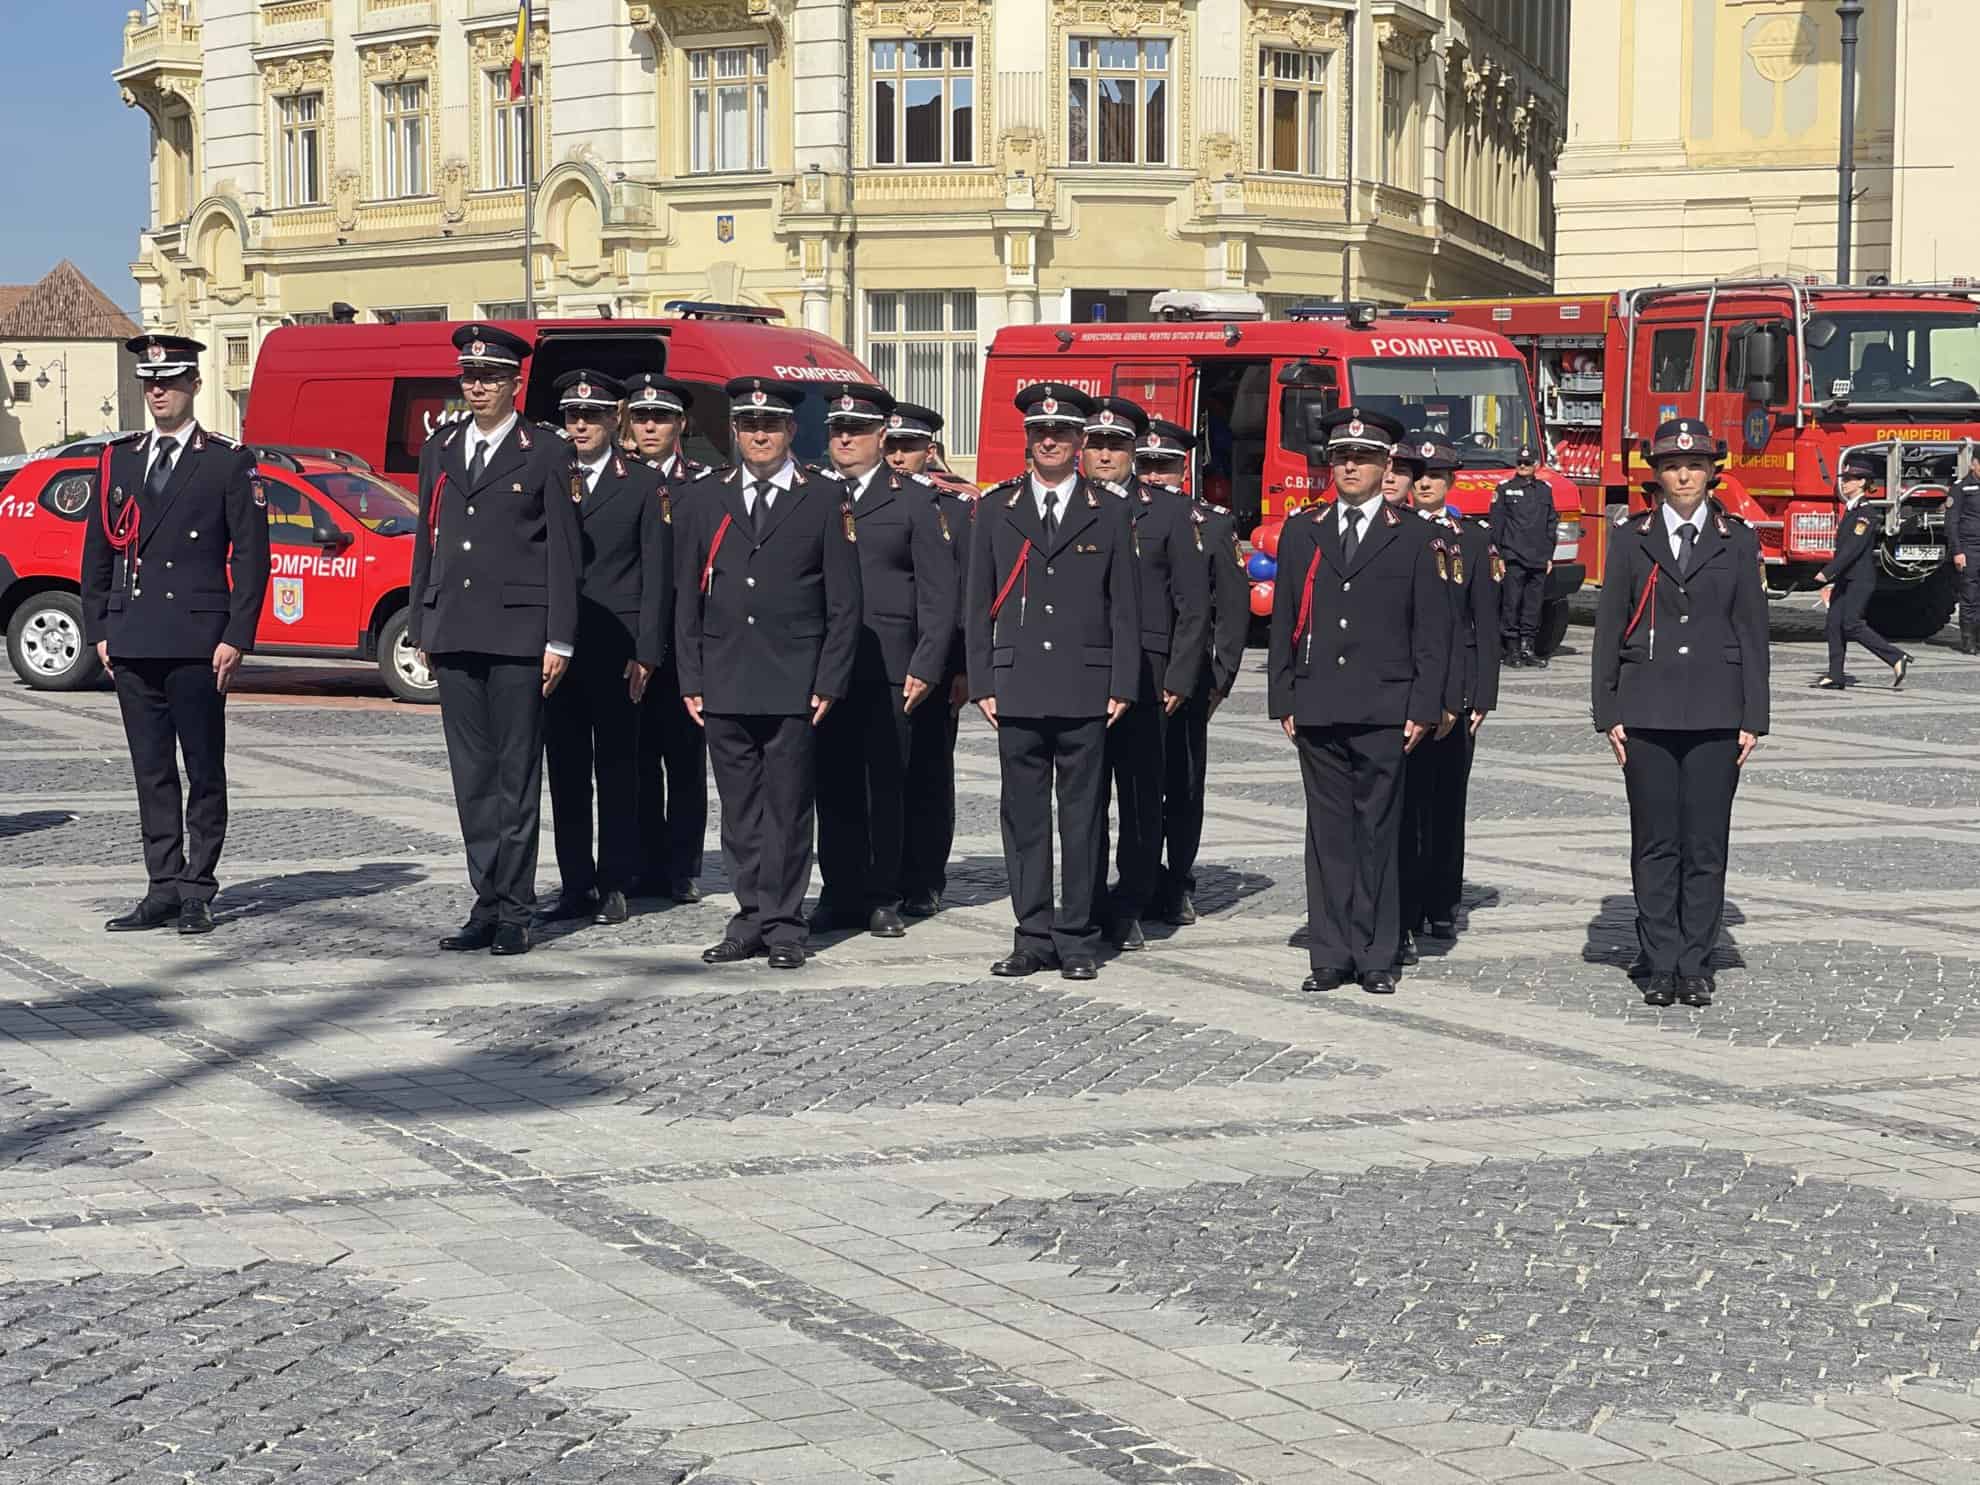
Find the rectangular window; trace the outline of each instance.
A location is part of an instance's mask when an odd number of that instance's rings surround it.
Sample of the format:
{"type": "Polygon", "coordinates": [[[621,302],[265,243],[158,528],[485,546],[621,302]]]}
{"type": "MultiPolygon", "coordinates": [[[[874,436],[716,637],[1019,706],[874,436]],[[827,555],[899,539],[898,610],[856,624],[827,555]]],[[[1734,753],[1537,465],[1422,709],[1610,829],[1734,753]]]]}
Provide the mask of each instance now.
{"type": "Polygon", "coordinates": [[[1070,164],[1166,164],[1169,157],[1169,94],[1172,45],[1167,39],[1141,40],[1073,38],[1069,41],[1067,110],[1068,120],[1067,157],[1070,164]]]}
{"type": "Polygon", "coordinates": [[[249,339],[243,336],[229,336],[224,341],[225,367],[230,370],[245,370],[249,364],[249,339]]]}
{"type": "Polygon", "coordinates": [[[1258,164],[1259,170],[1320,176],[1328,174],[1326,83],[1330,57],[1327,53],[1309,53],[1266,48],[1259,51],[1258,164]]]}
{"type": "Polygon", "coordinates": [[[1660,329],[1654,333],[1651,348],[1651,391],[1656,392],[1684,392],[1692,390],[1697,332],[1693,328],[1660,329]]]}
{"type": "Polygon", "coordinates": [[[895,41],[881,40],[870,43],[872,161],[875,165],[932,166],[973,163],[975,151],[974,92],[974,42],[968,40],[895,41]]]}
{"type": "Polygon", "coordinates": [[[941,411],[947,421],[941,439],[950,456],[973,457],[976,451],[979,386],[979,345],[976,333],[976,299],[974,291],[915,291],[868,293],[867,362],[879,382],[896,390],[903,399],[941,411]]]}
{"type": "Polygon", "coordinates": [[[379,190],[382,198],[410,197],[426,194],[426,129],[427,83],[421,80],[382,84],[378,89],[380,108],[379,154],[380,168],[379,190]]]}
{"type": "Polygon", "coordinates": [[[12,401],[16,403],[29,403],[33,388],[31,381],[21,380],[12,381],[12,401]]]}
{"type": "Polygon", "coordinates": [[[316,92],[279,98],[279,205],[286,208],[313,205],[322,203],[322,96],[316,92]]]}
{"type": "Polygon", "coordinates": [[[1382,70],[1381,98],[1383,182],[1393,185],[1405,184],[1404,155],[1407,114],[1407,75],[1403,69],[1385,66],[1382,70]]]}
{"type": "Polygon", "coordinates": [[[768,168],[767,132],[769,47],[762,45],[697,50],[689,53],[689,82],[691,129],[691,170],[695,173],[760,171],[768,168]]]}
{"type": "Polygon", "coordinates": [[[509,97],[509,70],[504,67],[485,72],[488,107],[488,132],[483,187],[491,189],[521,188],[531,177],[533,160],[540,168],[542,139],[542,67],[531,66],[528,88],[527,114],[530,127],[525,127],[525,97],[509,97]]]}
{"type": "Polygon", "coordinates": [[[524,301],[490,301],[482,304],[479,309],[479,317],[491,320],[520,320],[526,318],[526,305],[524,301]]]}
{"type": "Polygon", "coordinates": [[[448,316],[447,306],[419,306],[376,310],[381,321],[393,323],[435,322],[447,320],[448,316]]]}

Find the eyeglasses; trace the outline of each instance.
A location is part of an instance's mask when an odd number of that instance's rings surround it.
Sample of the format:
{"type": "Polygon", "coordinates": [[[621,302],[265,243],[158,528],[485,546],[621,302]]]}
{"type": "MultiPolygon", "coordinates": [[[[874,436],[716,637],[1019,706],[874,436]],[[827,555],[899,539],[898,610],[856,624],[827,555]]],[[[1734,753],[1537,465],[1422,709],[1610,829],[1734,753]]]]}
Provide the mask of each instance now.
{"type": "Polygon", "coordinates": [[[462,370],[459,379],[463,385],[500,385],[513,379],[512,374],[494,370],[462,370]]]}

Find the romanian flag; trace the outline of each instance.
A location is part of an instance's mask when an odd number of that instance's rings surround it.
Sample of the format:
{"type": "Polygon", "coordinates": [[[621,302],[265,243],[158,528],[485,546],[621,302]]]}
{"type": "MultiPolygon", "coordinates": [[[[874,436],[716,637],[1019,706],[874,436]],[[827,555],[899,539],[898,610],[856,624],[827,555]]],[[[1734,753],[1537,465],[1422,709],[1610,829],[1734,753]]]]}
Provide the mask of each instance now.
{"type": "Polygon", "coordinates": [[[525,63],[530,16],[529,0],[519,0],[509,76],[509,96],[512,101],[523,96],[526,80],[525,63]]]}

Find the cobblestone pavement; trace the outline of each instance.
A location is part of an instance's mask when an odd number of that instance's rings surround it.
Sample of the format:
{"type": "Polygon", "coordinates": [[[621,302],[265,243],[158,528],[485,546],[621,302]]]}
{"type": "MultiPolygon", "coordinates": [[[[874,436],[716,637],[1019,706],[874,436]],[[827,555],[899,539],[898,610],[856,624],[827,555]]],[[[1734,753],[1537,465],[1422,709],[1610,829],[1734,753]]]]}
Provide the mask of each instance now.
{"type": "Polygon", "coordinates": [[[1743,778],[1715,1007],[1646,1009],[1624,973],[1634,948],[1620,779],[1586,721],[1586,629],[1546,673],[1513,673],[1480,741],[1459,936],[1432,941],[1394,999],[1300,995],[1303,823],[1293,756],[1263,714],[1257,662],[1213,727],[1215,778],[1192,927],[1149,926],[1149,950],[1108,961],[1095,985],[988,978],[1008,939],[992,737],[965,720],[949,909],[895,941],[831,934],[801,975],[699,963],[730,908],[713,836],[701,905],[641,901],[625,926],[551,925],[525,960],[435,952],[468,903],[437,715],[364,697],[345,671],[254,665],[230,712],[234,807],[213,936],[105,936],[100,923],[142,890],[135,812],[112,697],[0,694],[0,1482],[421,1481],[735,1485],[1470,1482],[1970,1482],[1980,1478],[1980,1069],[1980,665],[1935,642],[1898,695],[1858,656],[1859,687],[1818,694],[1819,630],[1792,607],[1776,611],[1776,729],[1743,778]]]}

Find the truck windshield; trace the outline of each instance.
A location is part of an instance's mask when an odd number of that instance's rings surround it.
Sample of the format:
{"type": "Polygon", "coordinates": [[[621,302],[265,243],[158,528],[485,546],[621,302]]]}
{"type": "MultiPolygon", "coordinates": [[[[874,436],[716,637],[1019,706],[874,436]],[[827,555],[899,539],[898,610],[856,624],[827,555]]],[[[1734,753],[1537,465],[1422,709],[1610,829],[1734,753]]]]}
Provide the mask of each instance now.
{"type": "Polygon", "coordinates": [[[1521,444],[1537,447],[1537,437],[1525,367],[1518,359],[1466,360],[1436,358],[1380,358],[1350,362],[1351,403],[1396,417],[1408,431],[1437,430],[1457,446],[1466,467],[1512,467],[1521,444]]]}
{"type": "Polygon", "coordinates": [[[332,473],[314,473],[306,476],[307,482],[370,531],[382,535],[410,534],[417,527],[418,507],[413,496],[399,486],[356,471],[342,470],[332,473]]]}
{"type": "Polygon", "coordinates": [[[1806,332],[1813,396],[1815,402],[1914,403],[1939,407],[1980,402],[1980,316],[1955,311],[1901,312],[1879,311],[1823,313],[1809,318],[1806,332]]]}

